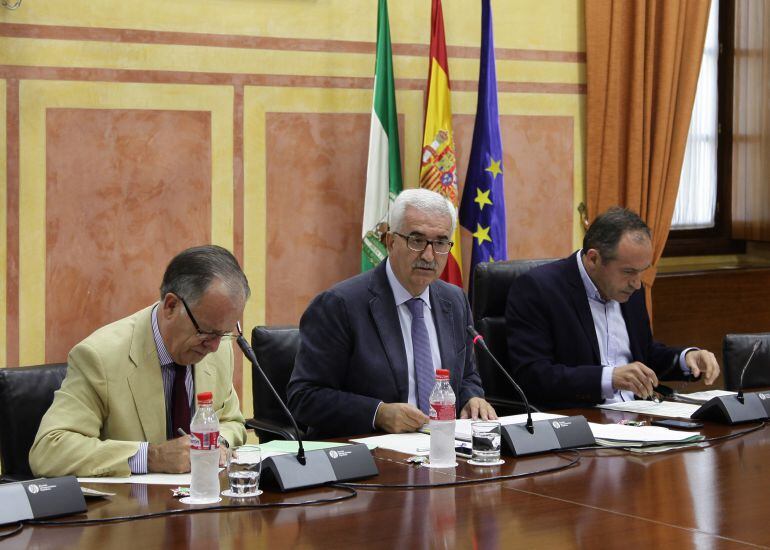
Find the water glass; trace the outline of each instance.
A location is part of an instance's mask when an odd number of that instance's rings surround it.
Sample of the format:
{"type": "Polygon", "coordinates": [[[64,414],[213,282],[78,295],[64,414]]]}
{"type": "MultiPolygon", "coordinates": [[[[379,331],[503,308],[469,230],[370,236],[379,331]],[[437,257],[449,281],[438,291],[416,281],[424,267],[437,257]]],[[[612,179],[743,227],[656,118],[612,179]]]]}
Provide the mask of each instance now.
{"type": "Polygon", "coordinates": [[[249,462],[257,462],[250,464],[239,464],[234,460],[229,461],[227,467],[229,486],[229,490],[225,492],[226,496],[240,498],[254,497],[263,493],[259,489],[259,483],[261,471],[261,454],[259,446],[249,444],[248,448],[249,462]]]}
{"type": "Polygon", "coordinates": [[[501,438],[501,426],[499,422],[491,421],[472,422],[472,461],[476,463],[498,463],[500,460],[501,438]]]}

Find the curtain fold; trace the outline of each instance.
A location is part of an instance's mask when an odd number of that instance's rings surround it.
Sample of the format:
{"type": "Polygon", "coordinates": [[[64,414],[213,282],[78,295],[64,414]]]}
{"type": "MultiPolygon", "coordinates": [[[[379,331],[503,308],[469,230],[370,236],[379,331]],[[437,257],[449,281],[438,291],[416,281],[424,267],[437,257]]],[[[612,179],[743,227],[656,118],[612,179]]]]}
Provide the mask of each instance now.
{"type": "Polygon", "coordinates": [[[674,209],[707,28],[710,0],[585,0],[587,97],[586,200],[589,221],[614,204],[639,212],[652,231],[653,267],[645,275],[649,308],[649,292],[669,231],[674,209]]]}

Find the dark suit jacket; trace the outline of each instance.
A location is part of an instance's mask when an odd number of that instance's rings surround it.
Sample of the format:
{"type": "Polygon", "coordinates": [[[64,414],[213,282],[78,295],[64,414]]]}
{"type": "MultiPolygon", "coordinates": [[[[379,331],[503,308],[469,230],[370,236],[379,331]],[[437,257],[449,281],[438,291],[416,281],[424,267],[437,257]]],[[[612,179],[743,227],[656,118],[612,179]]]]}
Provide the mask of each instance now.
{"type": "MultiPolygon", "coordinates": [[[[300,345],[293,372],[287,390],[289,406],[298,421],[308,426],[312,437],[364,434],[373,431],[372,423],[379,402],[408,402],[408,377],[406,353],[393,293],[388,283],[384,260],[374,269],[351,278],[318,295],[307,308],[300,322],[300,345]]],[[[458,413],[471,397],[483,395],[470,340],[465,329],[472,321],[469,305],[461,289],[439,280],[430,285],[431,309],[438,337],[442,368],[450,370],[450,382],[455,393],[458,413]]]]}
{"type": "MultiPolygon", "coordinates": [[[[509,361],[512,371],[531,401],[552,408],[602,402],[600,352],[588,299],[574,255],[534,269],[516,279],[510,288],[506,309],[506,318],[509,361]]],[[[632,357],[656,371],[658,376],[683,377],[677,361],[681,349],[674,349],[653,341],[643,290],[634,293],[621,308],[628,332],[632,357]]]]}

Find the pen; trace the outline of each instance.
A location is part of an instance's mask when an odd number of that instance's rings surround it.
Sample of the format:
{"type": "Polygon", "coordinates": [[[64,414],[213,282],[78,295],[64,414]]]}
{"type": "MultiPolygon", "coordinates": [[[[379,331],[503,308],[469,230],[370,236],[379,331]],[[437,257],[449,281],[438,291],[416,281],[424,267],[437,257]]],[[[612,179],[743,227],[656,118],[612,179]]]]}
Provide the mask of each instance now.
{"type": "Polygon", "coordinates": [[[177,429],[177,433],[181,436],[186,436],[187,434],[181,427],[177,429]]]}

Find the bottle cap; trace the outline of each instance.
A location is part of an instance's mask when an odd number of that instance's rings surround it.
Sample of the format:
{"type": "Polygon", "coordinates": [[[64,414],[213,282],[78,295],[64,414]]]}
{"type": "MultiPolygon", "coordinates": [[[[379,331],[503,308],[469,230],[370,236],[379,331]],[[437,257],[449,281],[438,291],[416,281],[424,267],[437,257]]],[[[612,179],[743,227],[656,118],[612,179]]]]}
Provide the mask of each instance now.
{"type": "Polygon", "coordinates": [[[202,403],[212,403],[213,399],[213,397],[212,392],[202,392],[197,394],[197,399],[199,404],[202,403]]]}
{"type": "Polygon", "coordinates": [[[448,379],[450,374],[449,370],[443,369],[439,369],[435,371],[436,377],[438,379],[443,378],[448,379]]]}

